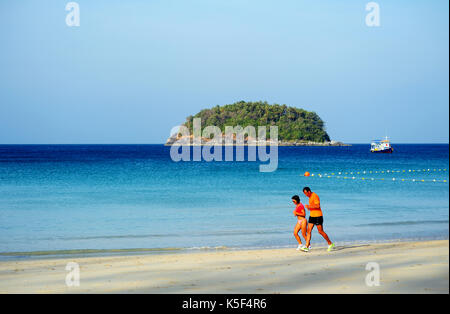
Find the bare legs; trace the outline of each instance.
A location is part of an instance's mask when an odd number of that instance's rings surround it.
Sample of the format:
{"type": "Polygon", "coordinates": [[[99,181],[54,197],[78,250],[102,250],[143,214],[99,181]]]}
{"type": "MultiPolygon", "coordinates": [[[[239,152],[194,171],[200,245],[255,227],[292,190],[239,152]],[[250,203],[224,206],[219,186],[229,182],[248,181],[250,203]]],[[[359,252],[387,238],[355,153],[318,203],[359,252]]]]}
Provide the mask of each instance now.
{"type": "Polygon", "coordinates": [[[294,229],[294,235],[300,246],[302,243],[300,236],[298,234],[301,229],[303,237],[306,241],[307,237],[307,230],[306,232],[307,226],[306,219],[302,219],[301,223],[297,223],[294,229]]]}
{"type": "MultiPolygon", "coordinates": [[[[308,227],[306,242],[306,246],[307,248],[310,246],[311,234],[314,227],[314,224],[310,223],[309,222],[308,227]]],[[[332,243],[329,238],[327,234],[324,232],[323,227],[322,225],[318,225],[317,228],[319,234],[327,241],[328,245],[331,245],[332,243]]]]}

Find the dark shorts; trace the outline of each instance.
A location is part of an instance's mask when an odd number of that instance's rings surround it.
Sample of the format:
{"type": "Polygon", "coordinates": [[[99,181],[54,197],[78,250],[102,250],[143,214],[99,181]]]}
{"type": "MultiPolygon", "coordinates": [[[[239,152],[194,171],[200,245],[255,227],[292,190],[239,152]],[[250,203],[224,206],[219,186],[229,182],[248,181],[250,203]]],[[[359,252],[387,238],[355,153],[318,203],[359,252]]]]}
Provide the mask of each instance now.
{"type": "Polygon", "coordinates": [[[311,224],[318,225],[323,225],[323,216],[318,216],[320,217],[309,217],[309,221],[307,221],[311,224]]]}

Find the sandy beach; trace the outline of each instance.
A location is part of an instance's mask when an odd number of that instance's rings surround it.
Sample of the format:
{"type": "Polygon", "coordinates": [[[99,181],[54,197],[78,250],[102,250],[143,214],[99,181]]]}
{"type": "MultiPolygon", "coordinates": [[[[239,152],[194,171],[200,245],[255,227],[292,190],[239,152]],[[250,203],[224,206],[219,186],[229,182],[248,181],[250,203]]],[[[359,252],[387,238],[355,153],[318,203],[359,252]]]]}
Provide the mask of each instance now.
{"type": "Polygon", "coordinates": [[[449,240],[423,242],[409,242],[337,246],[335,251],[329,253],[323,248],[315,248],[308,253],[299,252],[294,249],[280,249],[235,251],[227,250],[210,252],[159,254],[120,256],[45,259],[6,261],[0,262],[0,293],[192,293],[196,294],[215,293],[394,293],[449,293],[449,240]],[[80,286],[66,286],[66,265],[70,262],[77,262],[80,268],[80,286]],[[366,265],[371,262],[379,263],[380,271],[380,286],[366,286],[366,276],[371,272],[366,269],[366,265]]]}

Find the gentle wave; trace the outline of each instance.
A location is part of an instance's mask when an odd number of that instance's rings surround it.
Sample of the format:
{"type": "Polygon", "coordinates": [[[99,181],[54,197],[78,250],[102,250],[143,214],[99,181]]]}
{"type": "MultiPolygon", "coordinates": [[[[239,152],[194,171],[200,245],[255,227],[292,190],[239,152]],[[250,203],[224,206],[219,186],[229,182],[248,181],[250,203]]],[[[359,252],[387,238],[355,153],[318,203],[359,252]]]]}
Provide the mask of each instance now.
{"type": "Polygon", "coordinates": [[[36,251],[22,252],[0,252],[0,257],[8,258],[9,257],[28,257],[30,258],[64,256],[84,256],[88,255],[97,256],[102,256],[115,254],[120,256],[124,256],[128,254],[143,254],[156,253],[154,254],[163,253],[179,253],[193,251],[218,251],[232,249],[226,246],[216,246],[212,247],[206,246],[200,247],[178,247],[156,248],[143,248],[121,249],[85,249],[63,250],[36,251]]]}

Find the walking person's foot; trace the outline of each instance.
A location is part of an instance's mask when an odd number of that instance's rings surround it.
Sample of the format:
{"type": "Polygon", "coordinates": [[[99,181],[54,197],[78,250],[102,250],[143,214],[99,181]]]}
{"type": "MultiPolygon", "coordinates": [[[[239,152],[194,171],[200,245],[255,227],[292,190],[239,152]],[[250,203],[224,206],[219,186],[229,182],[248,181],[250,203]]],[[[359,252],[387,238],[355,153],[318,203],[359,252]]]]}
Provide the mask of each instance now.
{"type": "Polygon", "coordinates": [[[335,247],[335,244],[333,243],[329,245],[327,250],[328,252],[332,251],[335,247]]]}
{"type": "Polygon", "coordinates": [[[300,249],[304,252],[309,252],[309,248],[308,248],[305,246],[300,249]]]}
{"type": "Polygon", "coordinates": [[[303,244],[299,244],[297,248],[295,249],[298,251],[302,249],[304,247],[303,244]]]}

